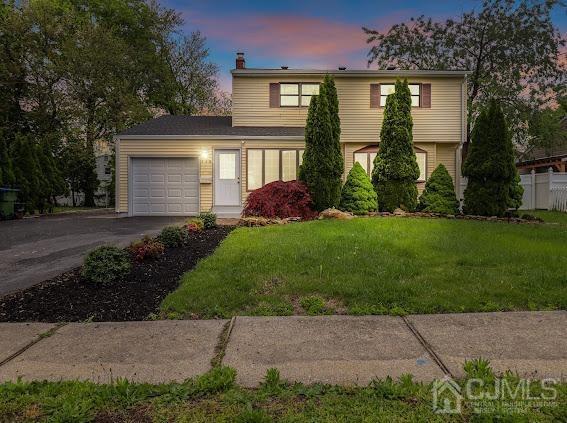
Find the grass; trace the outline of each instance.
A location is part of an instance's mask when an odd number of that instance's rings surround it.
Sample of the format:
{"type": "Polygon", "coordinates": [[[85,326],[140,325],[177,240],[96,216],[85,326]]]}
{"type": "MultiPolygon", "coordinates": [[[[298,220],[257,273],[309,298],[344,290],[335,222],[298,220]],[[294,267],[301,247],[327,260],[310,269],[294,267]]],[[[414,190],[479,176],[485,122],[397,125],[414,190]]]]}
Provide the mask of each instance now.
{"type": "MultiPolygon", "coordinates": [[[[556,211],[538,210],[528,210],[530,211],[525,211],[525,213],[538,217],[542,219],[547,223],[556,223],[562,225],[567,225],[567,212],[556,211]]],[[[521,216],[524,212],[524,211],[520,211],[521,216]]]]}
{"type": "MultiPolygon", "coordinates": [[[[113,422],[127,421],[226,422],[272,422],[401,421],[414,422],[495,420],[501,417],[506,421],[552,422],[561,420],[567,413],[567,384],[552,385],[557,389],[557,396],[553,403],[540,406],[528,401],[526,409],[511,415],[499,407],[511,398],[505,397],[500,401],[484,401],[494,409],[480,416],[474,414],[472,404],[464,404],[463,413],[458,415],[438,415],[432,411],[432,384],[415,383],[410,376],[403,376],[398,380],[373,380],[367,387],[344,387],[325,385],[288,384],[282,381],[276,368],[268,370],[264,383],[257,389],[245,389],[235,385],[236,371],[227,367],[217,367],[205,375],[179,383],[156,385],[131,383],[122,379],[111,384],[97,384],[89,382],[17,382],[0,384],[0,421],[13,422],[37,421],[44,422],[86,422],[90,421],[113,422]]],[[[481,378],[489,390],[494,390],[494,376],[486,361],[476,360],[465,365],[466,377],[458,382],[462,388],[470,377],[481,378]]],[[[543,393],[540,382],[531,382],[530,396],[537,398],[543,393]]],[[[514,392],[521,382],[513,375],[509,373],[503,376],[514,392]]]]}
{"type": "Polygon", "coordinates": [[[360,218],[349,221],[319,221],[259,228],[240,228],[232,232],[213,255],[199,263],[195,270],[183,276],[180,287],[162,302],[162,314],[180,317],[226,317],[242,314],[275,314],[308,313],[300,306],[310,302],[305,297],[319,296],[328,303],[315,309],[332,309],[353,314],[389,314],[493,311],[506,310],[538,310],[565,309],[567,305],[567,287],[565,276],[567,227],[554,225],[521,225],[503,223],[439,219],[391,218],[360,218]]]}

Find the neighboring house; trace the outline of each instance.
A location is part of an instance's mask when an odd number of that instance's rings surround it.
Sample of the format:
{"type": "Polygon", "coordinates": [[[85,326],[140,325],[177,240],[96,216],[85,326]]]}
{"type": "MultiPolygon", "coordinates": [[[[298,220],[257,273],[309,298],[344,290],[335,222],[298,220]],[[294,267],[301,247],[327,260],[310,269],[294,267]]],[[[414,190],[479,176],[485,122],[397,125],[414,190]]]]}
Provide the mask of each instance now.
{"type": "Polygon", "coordinates": [[[392,92],[396,78],[408,78],[414,106],[412,112],[414,146],[421,172],[418,188],[422,189],[426,180],[439,163],[443,163],[452,176],[456,187],[460,187],[460,167],[461,147],[466,138],[466,71],[340,70],[250,69],[245,67],[243,53],[238,53],[236,61],[236,69],[232,70],[232,117],[163,116],[133,127],[116,136],[116,211],[133,215],[189,215],[211,209],[221,216],[238,216],[249,192],[272,181],[296,179],[304,148],[304,127],[311,95],[318,94],[319,84],[328,72],[334,77],[338,93],[341,124],[341,143],[345,161],[345,176],[356,160],[370,173],[377,150],[386,96],[392,92]]]}
{"type": "MultiPolygon", "coordinates": [[[[557,145],[546,148],[542,147],[538,147],[532,148],[525,152],[520,159],[516,162],[519,172],[522,174],[529,174],[533,169],[537,173],[541,173],[548,172],[550,167],[555,172],[567,172],[567,141],[565,135],[562,142],[558,142],[557,145]]],[[[567,132],[567,116],[561,120],[561,128],[567,132]]]]}

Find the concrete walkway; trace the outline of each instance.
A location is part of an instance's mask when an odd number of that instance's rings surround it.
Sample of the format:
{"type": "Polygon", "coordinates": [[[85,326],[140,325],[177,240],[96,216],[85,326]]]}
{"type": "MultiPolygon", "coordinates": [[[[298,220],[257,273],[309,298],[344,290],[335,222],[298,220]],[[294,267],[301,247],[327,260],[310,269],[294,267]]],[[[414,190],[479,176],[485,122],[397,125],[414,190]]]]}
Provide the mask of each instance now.
{"type": "Polygon", "coordinates": [[[416,380],[430,381],[446,374],[456,377],[463,376],[462,367],[465,360],[481,357],[488,359],[498,373],[509,369],[527,377],[567,379],[567,311],[550,312],[479,313],[469,314],[419,315],[404,317],[381,316],[261,317],[238,317],[231,320],[76,323],[61,325],[38,323],[0,323],[0,380],[50,380],[79,379],[105,383],[117,378],[156,383],[182,380],[207,372],[213,363],[231,366],[237,370],[239,383],[245,386],[257,386],[269,368],[278,368],[284,379],[308,383],[365,384],[373,378],[396,377],[411,372],[416,380]]]}

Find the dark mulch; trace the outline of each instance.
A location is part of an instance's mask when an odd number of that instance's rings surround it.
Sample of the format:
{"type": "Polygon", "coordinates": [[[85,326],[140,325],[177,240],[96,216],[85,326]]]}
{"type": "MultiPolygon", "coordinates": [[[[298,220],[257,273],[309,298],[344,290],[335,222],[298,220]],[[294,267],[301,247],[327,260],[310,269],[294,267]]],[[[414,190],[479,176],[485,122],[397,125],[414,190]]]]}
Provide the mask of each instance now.
{"type": "Polygon", "coordinates": [[[82,279],[78,268],[25,290],[0,298],[0,322],[39,321],[43,322],[96,321],[124,321],[145,320],[150,314],[158,311],[159,305],[166,295],[177,288],[182,274],[194,267],[199,260],[211,254],[232,228],[222,226],[197,233],[192,233],[188,247],[168,248],[163,256],[156,260],[150,260],[134,264],[131,273],[124,279],[113,283],[93,284],[82,279]]]}

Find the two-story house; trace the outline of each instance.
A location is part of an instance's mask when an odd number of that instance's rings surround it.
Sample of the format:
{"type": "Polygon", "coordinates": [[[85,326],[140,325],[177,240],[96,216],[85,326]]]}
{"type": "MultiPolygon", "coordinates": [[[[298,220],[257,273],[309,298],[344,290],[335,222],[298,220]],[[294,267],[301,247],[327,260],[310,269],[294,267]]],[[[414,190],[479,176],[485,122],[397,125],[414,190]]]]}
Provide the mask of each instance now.
{"type": "Polygon", "coordinates": [[[356,160],[371,174],[374,158],[379,148],[381,127],[386,97],[393,91],[396,78],[408,78],[412,95],[413,140],[421,175],[417,183],[420,190],[438,163],[444,163],[453,178],[457,191],[460,185],[460,149],[466,138],[466,71],[349,70],[344,68],[335,70],[275,69],[255,69],[246,67],[243,53],[237,53],[236,67],[232,72],[232,117],[196,116],[162,116],[133,127],[116,136],[116,210],[131,215],[190,215],[211,209],[221,216],[238,216],[248,193],[272,181],[296,179],[304,148],[304,127],[311,96],[318,94],[319,84],[328,72],[334,77],[338,93],[341,124],[341,143],[345,161],[345,176],[356,160]]]}

